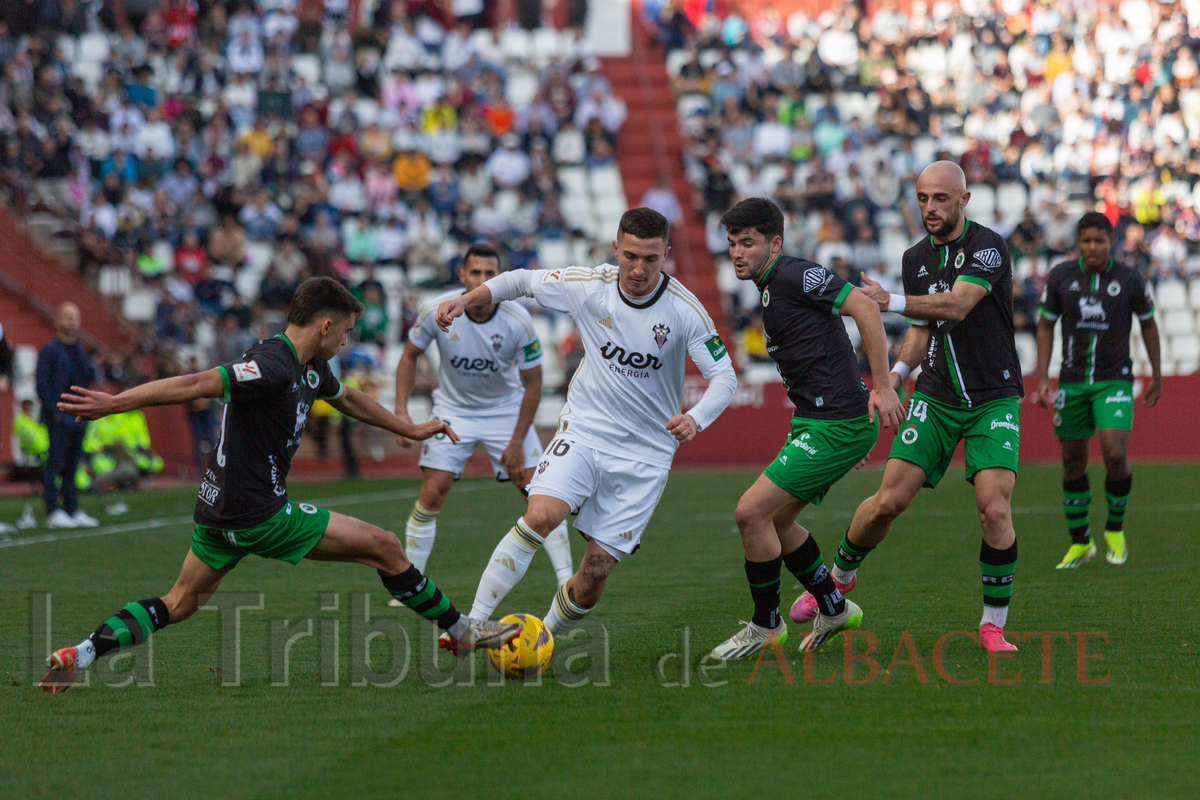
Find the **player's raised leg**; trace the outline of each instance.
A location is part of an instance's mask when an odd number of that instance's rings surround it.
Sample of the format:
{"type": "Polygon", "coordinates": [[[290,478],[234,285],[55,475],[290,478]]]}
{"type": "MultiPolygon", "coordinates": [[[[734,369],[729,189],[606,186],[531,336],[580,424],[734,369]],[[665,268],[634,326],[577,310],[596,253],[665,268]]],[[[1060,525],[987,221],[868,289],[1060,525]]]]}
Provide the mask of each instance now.
{"type": "Polygon", "coordinates": [[[473,619],[486,620],[512,588],[523,578],[534,556],[549,534],[563,524],[570,512],[570,507],[563,500],[545,495],[533,495],[529,499],[526,512],[502,539],[495,549],[481,578],[471,613],[473,619]]]}
{"type": "Polygon", "coordinates": [[[39,685],[47,691],[54,693],[66,691],[78,675],[100,657],[110,653],[142,644],[151,635],[171,623],[179,623],[191,616],[203,603],[203,599],[215,592],[222,578],[232,567],[220,570],[212,568],[189,550],[175,584],[168,595],[130,603],[103,623],[77,646],[58,649],[48,659],[49,672],[39,685]]]}
{"type": "Polygon", "coordinates": [[[1074,569],[1090,561],[1097,553],[1090,533],[1089,516],[1091,493],[1087,472],[1090,438],[1072,439],[1061,438],[1063,466],[1063,504],[1071,545],[1056,569],[1074,569]]]}
{"type": "Polygon", "coordinates": [[[448,633],[453,638],[456,651],[501,647],[518,634],[521,626],[515,623],[504,625],[464,617],[434,583],[408,560],[398,539],[394,534],[357,519],[331,512],[325,533],[305,557],[316,560],[359,563],[376,569],[386,589],[397,600],[448,633]]]}
{"type": "Polygon", "coordinates": [[[607,579],[619,561],[616,557],[594,541],[590,539],[578,570],[566,584],[560,586],[545,617],[546,626],[556,638],[572,630],[595,606],[603,593],[607,579]]]}
{"type": "Polygon", "coordinates": [[[980,626],[979,643],[981,648],[990,651],[1010,651],[1018,648],[1005,640],[1003,635],[1013,588],[1013,580],[1017,559],[1017,542],[1011,514],[1011,500],[1016,474],[1010,470],[1002,468],[982,469],[974,475],[977,511],[983,534],[980,556],[984,606],[980,626]]]}
{"type": "Polygon", "coordinates": [[[926,480],[926,472],[922,467],[900,458],[893,457],[888,460],[879,490],[860,504],[844,537],[835,558],[835,565],[831,573],[834,580],[847,587],[856,581],[856,571],[868,554],[887,536],[891,524],[910,504],[926,480]]]}
{"type": "Polygon", "coordinates": [[[1117,566],[1126,562],[1128,554],[1124,531],[1124,519],[1132,484],[1132,479],[1127,456],[1130,431],[1119,429],[1100,429],[1099,434],[1106,472],[1105,493],[1107,505],[1107,516],[1105,536],[1107,546],[1106,561],[1117,566]]]}

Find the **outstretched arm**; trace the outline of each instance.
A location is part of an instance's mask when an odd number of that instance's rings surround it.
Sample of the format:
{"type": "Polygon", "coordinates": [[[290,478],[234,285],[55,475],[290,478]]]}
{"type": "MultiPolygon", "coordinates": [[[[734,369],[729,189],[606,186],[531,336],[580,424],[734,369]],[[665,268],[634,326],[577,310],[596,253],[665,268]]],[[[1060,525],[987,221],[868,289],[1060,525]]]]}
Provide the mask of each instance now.
{"type": "Polygon", "coordinates": [[[501,273],[470,292],[442,303],[437,310],[436,323],[442,331],[448,331],[453,319],[463,314],[469,308],[485,306],[520,297],[533,297],[534,288],[542,271],[536,270],[517,270],[509,272],[501,273]]]}
{"type": "Polygon", "coordinates": [[[911,319],[930,321],[945,321],[960,322],[990,290],[987,286],[968,280],[956,280],[950,292],[927,295],[896,295],[904,298],[903,308],[893,308],[892,296],[876,282],[864,276],[865,291],[871,299],[877,303],[881,311],[893,310],[911,319]]]}
{"type": "Polygon", "coordinates": [[[202,372],[154,381],[137,386],[115,395],[75,386],[68,392],[63,394],[57,406],[60,411],[87,420],[95,420],[109,415],[146,407],[183,403],[202,398],[222,398],[224,391],[222,375],[216,368],[202,372]]]}
{"type": "Polygon", "coordinates": [[[339,411],[354,419],[409,439],[423,440],[444,432],[456,444],[460,439],[444,421],[434,419],[420,425],[407,423],[385,408],[368,395],[361,391],[343,384],[344,393],[336,399],[326,398],[327,402],[339,411]]]}

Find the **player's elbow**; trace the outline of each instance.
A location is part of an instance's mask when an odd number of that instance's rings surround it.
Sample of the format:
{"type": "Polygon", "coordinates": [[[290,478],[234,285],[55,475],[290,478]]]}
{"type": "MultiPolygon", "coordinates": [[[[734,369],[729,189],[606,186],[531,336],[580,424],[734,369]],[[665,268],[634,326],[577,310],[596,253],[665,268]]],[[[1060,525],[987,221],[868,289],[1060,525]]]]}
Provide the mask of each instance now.
{"type": "Polygon", "coordinates": [[[969,307],[962,303],[952,303],[946,311],[946,320],[957,323],[962,321],[969,311],[969,307]]]}

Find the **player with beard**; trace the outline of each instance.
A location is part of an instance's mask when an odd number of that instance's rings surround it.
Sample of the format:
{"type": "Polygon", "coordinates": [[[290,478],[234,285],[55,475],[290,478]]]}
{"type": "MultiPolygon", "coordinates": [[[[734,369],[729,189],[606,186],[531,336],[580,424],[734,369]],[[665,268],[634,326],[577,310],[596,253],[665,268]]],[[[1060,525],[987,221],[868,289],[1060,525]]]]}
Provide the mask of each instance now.
{"type": "Polygon", "coordinates": [[[1023,395],[1021,370],[1014,342],[1012,266],[1004,239],[995,232],[967,219],[963,212],[970,198],[960,166],[943,160],[924,169],[915,188],[927,236],[904,253],[902,269],[904,295],[891,295],[871,279],[865,279],[866,291],[882,310],[904,314],[911,324],[892,374],[893,386],[898,387],[915,367],[921,367],[905,422],[894,441],[879,491],[860,505],[837,553],[832,576],[844,594],[854,586],[856,571],[868,554],[885,538],[893,521],[906,509],[922,486],[933,488],[944,475],[959,441],[965,441],[966,478],[975,488],[976,508],[983,538],[980,555],[984,603],[978,646],[991,652],[1017,649],[1003,638],[1017,558],[1017,543],[1011,515],[1011,499],[1017,472],[1019,437],[1019,400],[1023,395]]]}

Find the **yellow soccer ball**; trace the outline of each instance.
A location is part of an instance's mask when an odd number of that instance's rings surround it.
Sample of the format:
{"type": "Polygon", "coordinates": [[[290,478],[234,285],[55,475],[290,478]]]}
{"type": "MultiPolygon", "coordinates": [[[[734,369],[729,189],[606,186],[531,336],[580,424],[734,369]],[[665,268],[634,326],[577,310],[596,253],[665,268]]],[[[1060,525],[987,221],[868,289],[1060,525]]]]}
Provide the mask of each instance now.
{"type": "Polygon", "coordinates": [[[554,644],[552,635],[540,618],[527,614],[513,614],[501,618],[500,623],[519,622],[523,624],[522,632],[511,642],[498,649],[491,649],[487,651],[488,660],[494,669],[510,678],[527,679],[536,677],[543,672],[551,660],[554,644]]]}

